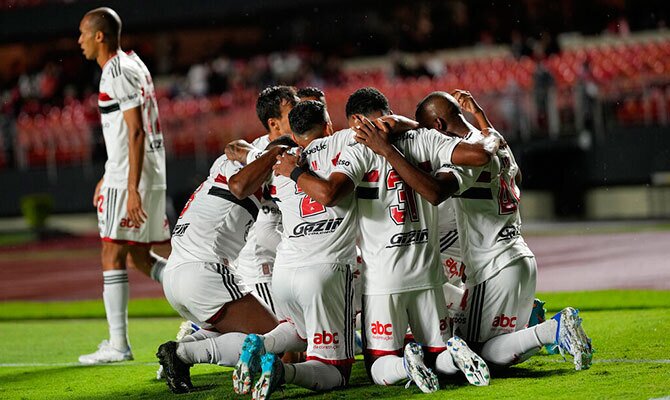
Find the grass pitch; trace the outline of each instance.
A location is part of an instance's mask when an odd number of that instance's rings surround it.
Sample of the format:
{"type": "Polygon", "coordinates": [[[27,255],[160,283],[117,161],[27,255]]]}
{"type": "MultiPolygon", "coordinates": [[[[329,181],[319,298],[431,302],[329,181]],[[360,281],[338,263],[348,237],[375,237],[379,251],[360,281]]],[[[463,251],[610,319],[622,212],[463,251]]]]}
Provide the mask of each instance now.
{"type": "MultiPolygon", "coordinates": [[[[205,365],[195,366],[192,370],[193,383],[199,391],[184,395],[172,395],[163,382],[154,380],[157,364],[154,354],[159,344],[175,337],[180,321],[164,300],[135,300],[130,305],[130,334],[136,361],[104,366],[79,366],[76,362],[78,355],[93,351],[98,342],[107,335],[102,302],[40,303],[0,303],[0,399],[152,399],[156,398],[185,399],[244,399],[232,392],[229,368],[205,365]]],[[[571,362],[563,363],[561,356],[541,354],[524,363],[502,372],[493,372],[491,386],[482,388],[469,386],[460,378],[443,380],[441,392],[425,396],[415,386],[407,390],[400,386],[382,387],[369,384],[361,360],[354,365],[350,388],[326,393],[314,393],[291,385],[272,398],[383,399],[403,399],[409,397],[476,399],[482,398],[509,399],[565,398],[642,399],[670,396],[670,292],[634,291],[603,291],[592,292],[540,294],[553,312],[569,304],[580,308],[585,327],[597,351],[592,369],[576,373],[571,362]]]]}

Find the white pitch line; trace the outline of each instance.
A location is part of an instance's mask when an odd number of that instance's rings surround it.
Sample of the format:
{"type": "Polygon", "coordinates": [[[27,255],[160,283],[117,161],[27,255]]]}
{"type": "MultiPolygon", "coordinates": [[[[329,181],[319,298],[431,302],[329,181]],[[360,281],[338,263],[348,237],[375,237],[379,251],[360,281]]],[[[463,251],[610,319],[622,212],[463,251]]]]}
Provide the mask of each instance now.
{"type": "MultiPolygon", "coordinates": [[[[87,365],[76,362],[71,362],[69,363],[0,363],[0,368],[4,368],[43,367],[70,367],[111,366],[120,367],[123,366],[158,366],[158,362],[134,362],[112,363],[87,365]]],[[[596,359],[592,361],[594,364],[601,363],[609,363],[652,364],[670,364],[670,359],[596,359]]],[[[559,359],[551,359],[542,361],[558,363],[567,362],[559,359]]]]}

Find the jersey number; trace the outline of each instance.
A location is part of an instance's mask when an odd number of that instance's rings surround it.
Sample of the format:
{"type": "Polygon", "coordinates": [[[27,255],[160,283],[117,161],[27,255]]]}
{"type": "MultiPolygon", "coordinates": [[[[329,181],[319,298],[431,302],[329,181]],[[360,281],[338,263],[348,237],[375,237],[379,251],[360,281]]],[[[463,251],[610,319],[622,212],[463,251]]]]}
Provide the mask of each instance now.
{"type": "Polygon", "coordinates": [[[387,190],[397,190],[398,205],[393,205],[389,208],[390,218],[398,225],[403,225],[408,217],[410,221],[415,222],[419,220],[416,203],[416,198],[413,189],[405,184],[396,171],[392,169],[388,173],[386,181],[386,186],[387,190]]]}
{"type": "Polygon", "coordinates": [[[300,200],[300,214],[302,218],[319,214],[326,212],[326,207],[314,200],[308,195],[303,192],[301,188],[296,185],[296,194],[304,194],[300,200]]]}
{"type": "Polygon", "coordinates": [[[188,200],[180,214],[179,217],[180,218],[183,216],[190,206],[196,195],[201,189],[204,183],[203,183],[194,191],[188,200]]]}
{"type": "MultiPolygon", "coordinates": [[[[505,174],[500,174],[500,187],[498,195],[499,205],[499,214],[504,215],[511,214],[517,211],[519,202],[520,200],[516,193],[516,188],[513,176],[508,183],[505,179],[505,174]]],[[[500,159],[503,165],[503,168],[509,168],[509,158],[505,157],[500,159]]]]}

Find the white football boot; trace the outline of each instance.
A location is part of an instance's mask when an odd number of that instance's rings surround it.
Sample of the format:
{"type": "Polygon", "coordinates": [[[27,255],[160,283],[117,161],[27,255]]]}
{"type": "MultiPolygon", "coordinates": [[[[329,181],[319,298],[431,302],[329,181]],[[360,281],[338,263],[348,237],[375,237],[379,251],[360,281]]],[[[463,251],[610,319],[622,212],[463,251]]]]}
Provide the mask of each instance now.
{"type": "Polygon", "coordinates": [[[80,363],[89,365],[107,363],[127,361],[133,360],[133,356],[130,348],[126,351],[120,351],[114,348],[108,340],[104,340],[98,345],[98,350],[93,353],[82,355],[78,359],[80,363]]]}

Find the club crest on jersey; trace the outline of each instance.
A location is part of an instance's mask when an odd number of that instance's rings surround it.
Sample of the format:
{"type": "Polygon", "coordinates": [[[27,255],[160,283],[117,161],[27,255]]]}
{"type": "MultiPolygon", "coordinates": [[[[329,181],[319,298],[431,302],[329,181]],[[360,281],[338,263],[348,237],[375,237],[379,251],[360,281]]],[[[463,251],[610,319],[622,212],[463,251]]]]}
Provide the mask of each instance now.
{"type": "Polygon", "coordinates": [[[392,236],[386,248],[401,247],[419,244],[427,243],[428,239],[428,229],[424,229],[420,230],[413,230],[408,232],[404,232],[398,233],[392,236]]]}
{"type": "Polygon", "coordinates": [[[290,237],[293,238],[301,237],[309,235],[314,235],[331,233],[335,231],[343,221],[343,218],[335,218],[331,219],[327,219],[313,222],[304,222],[298,225],[294,228],[293,233],[290,237]]]}
{"type": "Polygon", "coordinates": [[[183,236],[188,227],[189,227],[190,223],[186,223],[182,224],[177,224],[174,229],[172,235],[172,236],[179,237],[183,236]]]}

